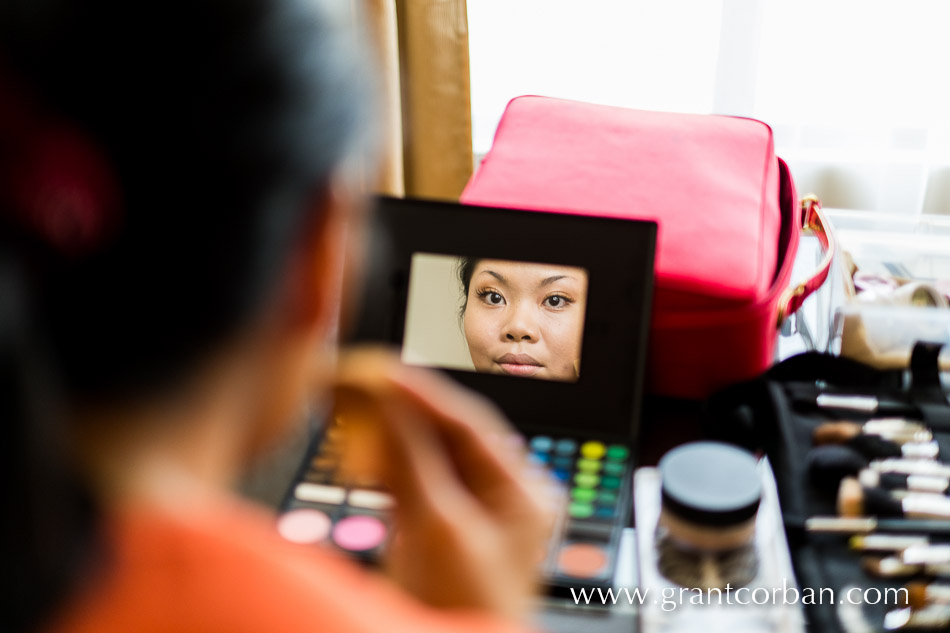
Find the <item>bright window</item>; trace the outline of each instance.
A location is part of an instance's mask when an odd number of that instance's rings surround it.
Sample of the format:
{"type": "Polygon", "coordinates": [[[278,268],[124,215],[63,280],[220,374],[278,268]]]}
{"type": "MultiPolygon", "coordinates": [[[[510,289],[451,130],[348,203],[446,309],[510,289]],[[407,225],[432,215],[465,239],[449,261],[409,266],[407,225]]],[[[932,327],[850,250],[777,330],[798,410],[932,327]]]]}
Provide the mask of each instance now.
{"type": "Polygon", "coordinates": [[[477,155],[486,152],[507,100],[522,94],[537,94],[646,109],[753,116],[768,122],[775,130],[777,152],[789,161],[800,190],[820,193],[827,206],[910,214],[950,212],[950,2],[943,0],[594,0],[469,0],[474,145],[477,155]]]}

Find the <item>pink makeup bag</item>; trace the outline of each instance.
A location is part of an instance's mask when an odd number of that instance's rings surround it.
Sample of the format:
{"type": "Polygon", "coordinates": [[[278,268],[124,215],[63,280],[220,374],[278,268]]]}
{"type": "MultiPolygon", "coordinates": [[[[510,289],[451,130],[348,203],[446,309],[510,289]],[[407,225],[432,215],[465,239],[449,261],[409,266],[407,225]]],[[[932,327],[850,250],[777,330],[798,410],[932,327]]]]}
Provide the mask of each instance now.
{"type": "MultiPolygon", "coordinates": [[[[647,377],[650,394],[700,399],[724,385],[756,376],[773,362],[778,327],[827,277],[833,251],[816,198],[810,197],[799,203],[792,178],[784,162],[775,156],[771,128],[759,121],[734,117],[651,112],[531,96],[510,101],[499,126],[491,149],[461,195],[464,203],[548,211],[654,220],[659,224],[654,302],[647,377]],[[825,259],[813,277],[794,287],[788,288],[801,230],[814,230],[826,248],[825,259]]],[[[571,235],[564,235],[562,248],[571,249],[571,235]]]]}

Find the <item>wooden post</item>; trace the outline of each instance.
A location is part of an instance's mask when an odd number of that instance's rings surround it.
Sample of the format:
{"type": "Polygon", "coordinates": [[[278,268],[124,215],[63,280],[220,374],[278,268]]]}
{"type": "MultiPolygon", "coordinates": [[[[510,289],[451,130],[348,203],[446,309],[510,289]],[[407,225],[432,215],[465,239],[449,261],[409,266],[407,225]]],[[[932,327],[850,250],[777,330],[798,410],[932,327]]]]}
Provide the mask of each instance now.
{"type": "Polygon", "coordinates": [[[401,70],[403,138],[406,193],[415,196],[443,199],[457,199],[473,170],[468,34],[466,0],[396,0],[401,70]]]}

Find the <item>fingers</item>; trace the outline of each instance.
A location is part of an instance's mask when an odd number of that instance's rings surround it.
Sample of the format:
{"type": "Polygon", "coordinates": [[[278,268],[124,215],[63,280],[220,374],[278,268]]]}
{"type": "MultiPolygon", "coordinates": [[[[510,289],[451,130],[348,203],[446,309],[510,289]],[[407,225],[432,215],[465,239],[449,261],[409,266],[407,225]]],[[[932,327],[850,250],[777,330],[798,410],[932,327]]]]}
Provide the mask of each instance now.
{"type": "Polygon", "coordinates": [[[471,495],[464,485],[460,482],[450,458],[446,453],[438,437],[426,423],[411,416],[389,413],[386,418],[391,423],[385,425],[384,433],[389,442],[388,464],[386,470],[386,480],[398,498],[397,511],[409,520],[413,517],[426,515],[427,519],[443,517],[454,517],[463,518],[473,513],[471,495]]]}
{"type": "Polygon", "coordinates": [[[533,477],[526,477],[526,462],[522,446],[514,440],[519,437],[508,425],[500,411],[492,403],[438,373],[403,365],[395,355],[372,349],[361,349],[349,353],[342,359],[337,391],[339,402],[351,401],[348,408],[355,409],[368,401],[375,402],[376,410],[369,417],[376,419],[392,445],[388,455],[378,455],[377,461],[392,460],[391,474],[408,496],[421,495],[419,502],[432,506],[436,497],[473,497],[494,512],[539,522],[552,495],[550,479],[546,469],[537,469],[533,477]]]}
{"type": "Polygon", "coordinates": [[[520,437],[508,425],[496,407],[483,398],[469,392],[448,379],[429,372],[399,372],[388,377],[400,387],[395,391],[394,400],[405,399],[407,406],[423,411],[439,430],[458,472],[458,476],[482,505],[501,517],[520,524],[528,539],[543,542],[554,524],[557,513],[563,510],[563,491],[546,468],[528,463],[520,437]]]}
{"type": "MultiPolygon", "coordinates": [[[[516,436],[495,406],[485,399],[461,387],[449,379],[434,372],[402,365],[395,355],[374,349],[360,349],[349,353],[342,359],[338,387],[351,387],[382,401],[392,410],[412,411],[429,422],[456,463],[459,473],[475,492],[496,491],[512,485],[520,476],[521,461],[520,448],[513,440],[516,436]]],[[[392,421],[393,416],[379,416],[383,422],[392,421]]]]}
{"type": "Polygon", "coordinates": [[[510,428],[500,411],[493,404],[438,374],[405,368],[409,371],[394,372],[386,377],[394,387],[393,400],[410,409],[416,410],[433,424],[451,455],[460,476],[470,489],[485,503],[496,507],[524,501],[523,497],[530,494],[524,476],[525,456],[517,434],[510,428]]]}
{"type": "Polygon", "coordinates": [[[429,513],[449,507],[460,513],[469,493],[459,482],[450,458],[431,425],[393,402],[390,395],[373,384],[359,385],[352,381],[334,387],[334,415],[341,424],[344,437],[344,449],[341,464],[342,476],[352,480],[368,478],[385,482],[397,498],[397,509],[403,514],[429,513]]]}
{"type": "Polygon", "coordinates": [[[549,475],[545,469],[528,470],[523,446],[495,406],[437,373],[403,365],[395,355],[365,349],[347,354],[341,361],[335,403],[347,433],[376,437],[377,453],[363,460],[385,464],[380,470],[396,499],[396,532],[385,563],[393,579],[422,599],[437,606],[490,607],[498,612],[520,614],[537,581],[537,566],[546,544],[550,526],[543,505],[551,499],[549,475]]]}

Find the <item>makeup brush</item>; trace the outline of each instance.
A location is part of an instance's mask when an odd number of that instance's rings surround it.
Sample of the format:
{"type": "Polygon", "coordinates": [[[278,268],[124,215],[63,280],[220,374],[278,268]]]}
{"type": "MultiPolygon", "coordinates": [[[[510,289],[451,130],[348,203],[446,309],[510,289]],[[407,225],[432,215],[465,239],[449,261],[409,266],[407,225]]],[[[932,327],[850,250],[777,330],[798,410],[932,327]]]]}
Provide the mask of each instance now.
{"type": "Polygon", "coordinates": [[[843,517],[858,517],[868,515],[890,517],[931,518],[950,519],[950,498],[940,495],[921,493],[912,493],[899,500],[892,497],[886,490],[862,487],[858,480],[852,477],[847,477],[842,480],[839,490],[837,502],[838,514],[843,517]]]}
{"type": "Polygon", "coordinates": [[[892,610],[885,614],[883,625],[885,630],[942,630],[950,627],[950,609],[945,605],[932,605],[919,610],[915,610],[908,607],[892,610]]]}
{"type": "Polygon", "coordinates": [[[849,540],[850,549],[868,552],[876,551],[881,552],[899,552],[913,546],[925,546],[930,543],[929,538],[924,535],[877,534],[853,535],[849,540]]]}
{"type": "Polygon", "coordinates": [[[863,423],[862,427],[865,433],[879,434],[886,433],[907,433],[920,431],[929,433],[929,429],[923,422],[900,417],[881,417],[879,418],[873,418],[863,423]]]}
{"type": "Polygon", "coordinates": [[[906,584],[906,605],[916,609],[921,609],[931,604],[941,604],[946,605],[950,604],[950,584],[934,582],[927,583],[927,582],[914,581],[906,584]]]}
{"type": "Polygon", "coordinates": [[[950,536],[950,521],[935,519],[918,519],[862,517],[816,516],[806,519],[804,527],[805,531],[811,533],[850,534],[870,534],[874,532],[879,532],[893,534],[921,534],[935,536],[950,536]]]}
{"type": "Polygon", "coordinates": [[[872,461],[868,466],[872,469],[881,472],[890,472],[950,478],[950,465],[934,461],[922,460],[912,460],[889,458],[872,461]]]}
{"type": "Polygon", "coordinates": [[[935,536],[950,536],[950,521],[935,519],[910,519],[898,518],[894,519],[870,517],[813,516],[805,520],[804,531],[811,533],[846,534],[869,534],[876,532],[895,534],[921,534],[935,536]]]}
{"type": "Polygon", "coordinates": [[[950,544],[942,544],[931,544],[913,545],[901,551],[900,556],[901,560],[907,565],[930,564],[950,565],[950,544]]]}
{"type": "Polygon", "coordinates": [[[843,444],[856,450],[865,457],[869,459],[897,458],[912,459],[925,459],[932,460],[937,458],[939,454],[938,444],[932,440],[928,442],[911,442],[900,444],[875,435],[857,435],[843,444]]]}
{"type": "Polygon", "coordinates": [[[879,578],[904,578],[919,575],[924,575],[943,578],[950,577],[950,565],[932,564],[907,565],[898,556],[889,556],[884,558],[866,557],[862,559],[862,567],[867,574],[879,578]]]}
{"type": "Polygon", "coordinates": [[[856,476],[865,468],[881,473],[895,473],[907,475],[920,475],[928,477],[938,477],[950,479],[950,466],[939,462],[917,459],[888,458],[870,461],[852,447],[836,445],[825,445],[812,448],[806,457],[808,474],[811,481],[816,487],[835,489],[840,481],[847,476],[856,476]]]}
{"type": "Polygon", "coordinates": [[[919,442],[927,442],[933,439],[930,431],[921,425],[914,423],[909,423],[900,419],[883,419],[876,422],[871,420],[863,425],[855,422],[843,421],[825,423],[814,429],[812,436],[814,445],[835,444],[843,444],[862,435],[874,435],[899,444],[919,442]]]}
{"type": "Polygon", "coordinates": [[[861,484],[866,487],[878,487],[890,490],[901,490],[941,494],[948,494],[950,490],[950,478],[922,475],[916,475],[900,473],[887,473],[866,469],[857,474],[861,484]]]}
{"type": "Polygon", "coordinates": [[[914,415],[919,413],[916,408],[898,401],[880,400],[874,396],[851,394],[820,394],[813,400],[806,398],[797,398],[793,400],[793,405],[814,405],[823,409],[834,409],[873,414],[879,413],[888,416],[899,416],[914,415]]]}
{"type": "Polygon", "coordinates": [[[856,475],[868,466],[868,460],[852,448],[838,445],[827,445],[814,447],[808,453],[806,459],[808,472],[810,480],[816,487],[828,490],[835,490],[843,478],[856,475]]]}

